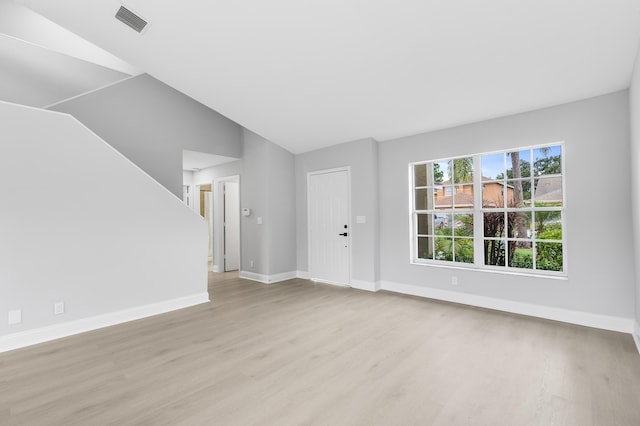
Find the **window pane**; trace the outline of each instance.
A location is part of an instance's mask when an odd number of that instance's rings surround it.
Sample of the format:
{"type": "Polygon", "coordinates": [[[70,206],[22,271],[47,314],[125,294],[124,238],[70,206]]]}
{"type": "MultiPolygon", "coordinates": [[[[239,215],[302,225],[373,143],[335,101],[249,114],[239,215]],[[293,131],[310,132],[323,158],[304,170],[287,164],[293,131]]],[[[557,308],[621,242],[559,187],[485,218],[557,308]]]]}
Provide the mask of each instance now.
{"type": "Polygon", "coordinates": [[[535,205],[539,207],[544,206],[562,206],[563,198],[562,177],[556,176],[557,177],[540,178],[534,180],[535,189],[534,190],[534,197],[535,205]]]}
{"type": "Polygon", "coordinates": [[[465,263],[474,263],[474,244],[472,238],[455,238],[454,243],[454,255],[455,261],[465,263]]]}
{"type": "Polygon", "coordinates": [[[452,225],[454,232],[455,236],[466,236],[473,237],[474,235],[473,216],[472,212],[467,214],[458,214],[454,215],[454,219],[452,225]]]}
{"type": "Polygon", "coordinates": [[[510,179],[514,179],[527,177],[531,177],[531,151],[527,149],[528,150],[516,151],[507,153],[506,162],[507,160],[507,177],[510,179]],[[515,162],[515,168],[513,167],[515,162]]]}
{"type": "Polygon", "coordinates": [[[417,214],[417,233],[420,235],[433,235],[433,230],[432,215],[428,214],[417,214]]]}
{"type": "Polygon", "coordinates": [[[484,181],[486,179],[491,180],[505,179],[504,172],[505,168],[504,163],[504,153],[499,154],[495,154],[485,155],[481,157],[482,173],[482,177],[484,181]]]}
{"type": "Polygon", "coordinates": [[[425,188],[415,189],[415,210],[431,210],[434,208],[433,195],[433,189],[429,188],[427,189],[425,188]]]}
{"type": "Polygon", "coordinates": [[[474,204],[473,187],[472,183],[467,185],[456,185],[454,188],[454,206],[457,208],[472,208],[474,204]]]}
{"type": "Polygon", "coordinates": [[[534,154],[534,175],[537,176],[556,174],[562,173],[561,166],[561,146],[553,146],[551,147],[537,148],[533,150],[534,154]]]}
{"type": "Polygon", "coordinates": [[[536,268],[541,270],[558,271],[563,271],[563,263],[562,244],[560,243],[540,242],[536,244],[536,268]]]}
{"type": "Polygon", "coordinates": [[[526,179],[524,180],[511,180],[507,181],[508,203],[508,207],[514,208],[515,207],[520,208],[527,207],[531,206],[531,179],[526,179]]]}
{"type": "Polygon", "coordinates": [[[426,164],[420,164],[414,166],[414,176],[415,186],[417,187],[422,186],[426,186],[427,184],[427,168],[426,164]]]}
{"type": "Polygon", "coordinates": [[[433,237],[418,237],[418,248],[416,254],[417,258],[426,259],[433,259],[433,237]]]}
{"type": "Polygon", "coordinates": [[[532,212],[518,211],[520,212],[508,212],[508,235],[510,238],[529,239],[532,237],[532,212]]]}
{"type": "Polygon", "coordinates": [[[451,183],[449,175],[449,161],[441,161],[439,162],[433,162],[433,174],[434,180],[432,181],[436,184],[451,183]]]}
{"type": "Polygon", "coordinates": [[[453,176],[453,183],[473,183],[473,157],[467,157],[465,158],[460,158],[452,160],[451,164],[453,168],[452,172],[453,176]]]}
{"type": "Polygon", "coordinates": [[[454,190],[452,186],[445,186],[436,192],[437,196],[436,195],[435,205],[437,209],[449,209],[453,207],[453,194],[454,190]]]}
{"type": "Polygon", "coordinates": [[[533,251],[531,243],[519,242],[515,242],[515,246],[514,253],[509,262],[510,267],[526,269],[533,269],[533,251]]]}
{"type": "Polygon", "coordinates": [[[488,212],[490,213],[485,212],[483,215],[484,223],[484,236],[487,237],[497,238],[505,236],[505,212],[488,212]]]}
{"type": "MultiPolygon", "coordinates": [[[[445,213],[439,213],[435,215],[434,216],[434,228],[436,231],[444,229],[450,229],[450,215],[445,213]]],[[[438,232],[438,234],[442,234],[442,232],[438,232]]]]}
{"type": "Polygon", "coordinates": [[[483,208],[504,208],[504,184],[500,182],[487,182],[483,184],[483,208]]]}
{"type": "Polygon", "coordinates": [[[435,240],[435,248],[434,259],[438,260],[442,260],[453,261],[453,238],[448,237],[444,237],[438,236],[435,240]]]}
{"type": "Polygon", "coordinates": [[[557,240],[562,240],[562,236],[561,211],[535,211],[536,225],[536,239],[557,240]]]}
{"type": "Polygon", "coordinates": [[[486,265],[505,266],[505,245],[503,240],[484,240],[484,264],[486,265]]]}

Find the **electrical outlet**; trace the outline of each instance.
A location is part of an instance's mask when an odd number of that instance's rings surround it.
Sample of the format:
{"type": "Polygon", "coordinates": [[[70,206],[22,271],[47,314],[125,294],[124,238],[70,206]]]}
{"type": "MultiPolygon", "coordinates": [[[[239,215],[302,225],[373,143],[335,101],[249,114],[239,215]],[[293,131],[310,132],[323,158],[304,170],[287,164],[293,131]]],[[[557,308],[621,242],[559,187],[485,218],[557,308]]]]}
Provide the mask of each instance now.
{"type": "Polygon", "coordinates": [[[252,259],[250,262],[250,267],[253,268],[254,266],[254,262],[252,259]]]}
{"type": "Polygon", "coordinates": [[[58,302],[54,304],[54,315],[59,315],[64,313],[65,311],[65,309],[64,302],[58,302]]]}
{"type": "Polygon", "coordinates": [[[458,277],[456,276],[452,276],[451,279],[451,283],[453,286],[457,286],[458,284],[458,277]]]}
{"type": "Polygon", "coordinates": [[[22,322],[22,319],[21,310],[17,309],[19,310],[12,310],[8,312],[8,325],[10,325],[17,324],[22,322]]]}

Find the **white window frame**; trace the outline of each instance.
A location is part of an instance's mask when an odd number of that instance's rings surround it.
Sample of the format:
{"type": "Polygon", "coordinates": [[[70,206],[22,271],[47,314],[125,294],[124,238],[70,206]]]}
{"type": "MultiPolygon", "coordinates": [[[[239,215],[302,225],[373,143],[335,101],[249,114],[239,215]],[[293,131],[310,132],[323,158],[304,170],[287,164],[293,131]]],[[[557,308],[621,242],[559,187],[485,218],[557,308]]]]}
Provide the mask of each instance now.
{"type": "MultiPolygon", "coordinates": [[[[410,241],[410,263],[417,265],[464,269],[519,275],[566,279],[568,275],[566,199],[566,169],[565,165],[566,147],[563,141],[526,146],[459,156],[414,162],[409,164],[409,207],[410,241]],[[451,214],[450,210],[438,210],[434,208],[430,210],[416,210],[415,205],[416,195],[416,189],[427,187],[415,187],[415,166],[425,164],[454,160],[460,158],[473,158],[474,170],[473,182],[474,204],[473,210],[474,231],[472,237],[474,241],[474,263],[467,263],[443,260],[418,258],[418,233],[417,214],[451,214]],[[483,188],[481,157],[495,154],[501,154],[531,150],[559,145],[561,156],[561,174],[551,176],[560,176],[562,180],[562,207],[547,207],[515,208],[482,208],[483,188]],[[510,266],[484,265],[484,212],[514,212],[557,211],[561,212],[562,241],[563,271],[551,271],[547,270],[518,268],[510,266]]],[[[534,158],[531,158],[531,181],[535,183],[534,170],[534,158]]],[[[460,209],[460,214],[469,213],[469,208],[460,209]]],[[[510,168],[505,163],[504,174],[510,168]]],[[[535,234],[529,240],[535,244],[535,234]]],[[[536,197],[532,192],[533,203],[536,197]]],[[[555,239],[548,242],[557,242],[555,239]]],[[[438,185],[434,182],[432,186],[438,185]]]]}

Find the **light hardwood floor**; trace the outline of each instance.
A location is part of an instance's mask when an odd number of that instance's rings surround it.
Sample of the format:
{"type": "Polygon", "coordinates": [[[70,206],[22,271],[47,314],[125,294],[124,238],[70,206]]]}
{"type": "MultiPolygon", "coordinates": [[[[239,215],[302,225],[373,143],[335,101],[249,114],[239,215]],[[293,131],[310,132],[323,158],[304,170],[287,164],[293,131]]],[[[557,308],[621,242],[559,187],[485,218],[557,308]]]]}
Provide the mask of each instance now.
{"type": "Polygon", "coordinates": [[[0,355],[0,425],[493,425],[640,425],[640,356],[628,335],[384,292],[376,294],[300,280],[264,285],[236,278],[234,274],[209,274],[213,302],[0,355]]]}

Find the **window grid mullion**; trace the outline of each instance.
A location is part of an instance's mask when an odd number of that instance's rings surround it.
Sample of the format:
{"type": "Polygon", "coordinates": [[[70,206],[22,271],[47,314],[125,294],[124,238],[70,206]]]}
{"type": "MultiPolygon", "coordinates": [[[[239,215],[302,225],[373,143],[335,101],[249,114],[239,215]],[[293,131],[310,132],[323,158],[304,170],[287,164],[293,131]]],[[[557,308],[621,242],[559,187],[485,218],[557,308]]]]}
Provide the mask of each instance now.
{"type": "Polygon", "coordinates": [[[474,212],[473,216],[474,220],[474,265],[479,266],[484,266],[484,244],[483,240],[484,234],[484,230],[482,208],[482,173],[481,156],[478,154],[473,157],[476,168],[473,179],[474,183],[474,212]]]}

